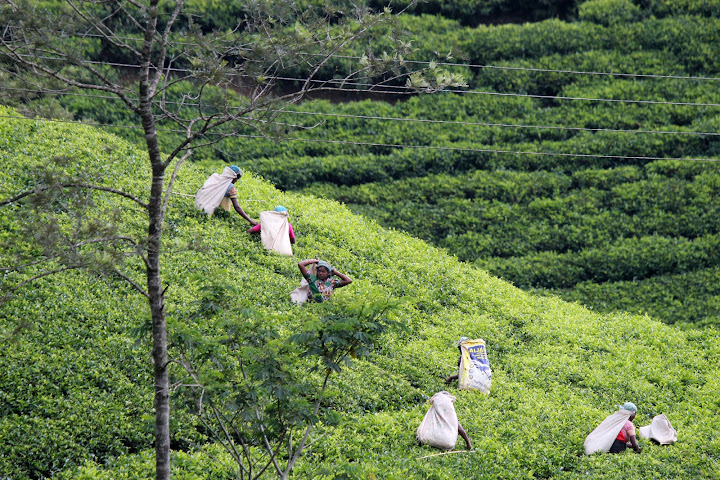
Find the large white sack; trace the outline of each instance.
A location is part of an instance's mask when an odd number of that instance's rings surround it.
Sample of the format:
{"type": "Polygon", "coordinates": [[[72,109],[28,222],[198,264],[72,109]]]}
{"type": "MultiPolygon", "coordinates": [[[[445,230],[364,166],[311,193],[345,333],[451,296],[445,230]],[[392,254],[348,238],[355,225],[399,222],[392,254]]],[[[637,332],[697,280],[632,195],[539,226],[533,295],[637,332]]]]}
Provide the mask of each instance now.
{"type": "Polygon", "coordinates": [[[264,211],[259,214],[261,229],[261,242],[266,249],[272,250],[280,254],[292,256],[293,254],[289,236],[289,224],[287,212],[268,211],[264,211]]]}
{"type": "Polygon", "coordinates": [[[596,452],[608,452],[621,429],[625,423],[634,412],[622,409],[619,409],[618,411],[610,415],[586,437],[584,444],[585,454],[590,455],[596,452]]]}
{"type": "Polygon", "coordinates": [[[459,342],[461,353],[458,377],[458,388],[462,390],[479,390],[484,393],[489,394],[491,386],[491,377],[492,373],[486,351],[486,345],[483,339],[470,339],[459,342]]]}
{"type": "Polygon", "coordinates": [[[663,413],[654,417],[650,425],[644,426],[639,428],[639,433],[641,437],[654,440],[662,445],[675,443],[677,440],[677,433],[670,423],[666,416],[663,413]]]}
{"type": "Polygon", "coordinates": [[[422,443],[427,444],[440,449],[447,450],[454,448],[458,435],[458,420],[453,403],[456,398],[445,391],[440,391],[430,398],[431,408],[426,414],[416,432],[417,439],[422,443]]]}
{"type": "Polygon", "coordinates": [[[212,215],[215,210],[221,203],[229,186],[238,175],[229,167],[225,167],[221,174],[213,173],[206,181],[203,186],[196,192],[194,204],[197,209],[204,210],[208,215],[212,215]]]}
{"type": "Polygon", "coordinates": [[[309,283],[303,278],[301,281],[300,286],[291,292],[290,295],[291,299],[295,304],[300,305],[304,304],[307,300],[310,293],[309,283]]]}

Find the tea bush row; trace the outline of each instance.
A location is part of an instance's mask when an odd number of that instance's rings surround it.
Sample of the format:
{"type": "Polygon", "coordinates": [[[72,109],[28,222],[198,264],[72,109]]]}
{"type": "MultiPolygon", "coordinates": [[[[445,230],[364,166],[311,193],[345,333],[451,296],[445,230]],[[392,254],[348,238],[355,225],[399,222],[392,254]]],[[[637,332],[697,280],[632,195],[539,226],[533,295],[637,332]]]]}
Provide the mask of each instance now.
{"type": "MultiPolygon", "coordinates": [[[[182,195],[170,198],[163,255],[171,354],[178,354],[183,335],[203,343],[223,335],[223,325],[243,325],[260,318],[265,325],[289,332],[318,311],[316,306],[294,307],[287,294],[298,285],[297,258],[324,257],[354,279],[353,284],[336,292],[334,301],[370,301],[379,294],[407,300],[394,315],[407,329],[386,334],[370,362],[358,362],[350,375],[338,377],[327,400],[339,407],[337,414],[325,417],[311,437],[312,447],[296,467],[297,478],[382,478],[518,478],[531,471],[563,478],[624,478],[629,468],[654,471],[668,479],[718,476],[714,453],[720,445],[710,432],[718,414],[720,339],[714,331],[678,331],[644,316],[600,315],[558,299],[530,295],[423,242],[383,228],[332,201],[282,192],[248,172],[238,186],[240,202],[252,216],[279,203],[287,206],[299,236],[294,258],[273,255],[245,233],[237,215],[204,216],[182,195]],[[682,435],[682,442],[667,448],[645,443],[643,455],[586,457],[579,455],[585,435],[626,399],[635,401],[641,409],[636,424],[645,425],[656,413],[665,413],[682,435]],[[413,434],[428,407],[423,399],[444,388],[457,395],[456,408],[477,449],[475,453],[426,458],[433,450],[416,445],[413,434]],[[457,391],[442,380],[456,369],[458,336],[484,337],[494,374],[491,396],[457,391]],[[200,322],[192,316],[204,286],[218,282],[231,284],[239,293],[232,304],[212,321],[200,322]]],[[[0,326],[4,335],[25,320],[38,330],[21,330],[0,352],[2,367],[13,372],[11,380],[1,376],[5,412],[23,407],[23,418],[3,415],[2,468],[14,479],[54,474],[58,478],[146,478],[153,468],[148,424],[153,412],[147,340],[132,333],[148,319],[143,301],[120,282],[78,272],[49,278],[0,307],[0,326]],[[61,425],[63,436],[45,435],[25,449],[13,449],[5,433],[27,425],[61,425]],[[44,389],[24,394],[30,378],[44,389]],[[24,459],[35,457],[38,465],[29,465],[24,459]],[[77,398],[77,405],[62,407],[77,398]]],[[[147,175],[142,157],[117,138],[74,126],[0,119],[1,161],[6,174],[0,182],[0,195],[30,186],[34,172],[56,153],[79,159],[84,169],[102,169],[108,183],[143,195],[147,175]]],[[[191,406],[173,397],[173,466],[180,479],[228,478],[233,468],[227,456],[193,422],[191,406]]],[[[191,192],[223,164],[209,167],[188,164],[178,175],[176,191],[191,192]]],[[[143,222],[133,209],[125,209],[128,231],[143,233],[143,222]]],[[[1,224],[12,232],[18,220],[12,210],[2,209],[1,224]]],[[[97,209],[115,208],[114,201],[98,194],[97,209]]],[[[15,272],[3,280],[18,280],[23,274],[15,272]]],[[[183,373],[173,368],[174,379],[183,373]]]]}
{"type": "Polygon", "coordinates": [[[568,288],[583,281],[608,282],[640,280],[656,276],[674,273],[692,272],[697,269],[705,269],[717,264],[720,257],[718,250],[720,239],[719,235],[708,235],[692,240],[654,236],[618,240],[600,248],[594,248],[566,253],[555,253],[551,251],[545,251],[520,257],[481,259],[476,262],[479,266],[522,287],[568,288]]]}
{"type": "Polygon", "coordinates": [[[557,289],[549,291],[568,301],[574,301],[591,305],[594,310],[604,312],[624,311],[640,314],[650,314],[666,323],[684,326],[688,328],[699,328],[720,325],[720,296],[718,278],[720,272],[716,266],[687,272],[656,276],[644,279],[597,283],[592,280],[576,284],[570,289],[557,289]]]}

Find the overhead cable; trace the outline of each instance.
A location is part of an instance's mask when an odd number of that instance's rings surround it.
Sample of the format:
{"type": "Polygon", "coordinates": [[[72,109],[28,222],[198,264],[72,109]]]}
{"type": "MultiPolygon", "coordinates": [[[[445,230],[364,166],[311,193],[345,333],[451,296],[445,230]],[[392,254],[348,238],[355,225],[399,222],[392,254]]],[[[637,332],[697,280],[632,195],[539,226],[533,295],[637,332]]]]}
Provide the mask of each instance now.
{"type": "MultiPolygon", "coordinates": [[[[534,125],[461,121],[427,119],[423,118],[395,117],[378,116],[304,111],[300,110],[272,109],[271,113],[283,113],[291,115],[301,115],[388,121],[416,123],[471,126],[498,127],[505,128],[538,129],[569,131],[607,132],[612,133],[660,134],[699,136],[720,136],[719,132],[674,131],[662,130],[618,129],[605,128],[573,127],[554,125],[534,125]]],[[[62,90],[54,90],[48,91],[7,87],[0,86],[0,90],[17,91],[31,93],[47,93],[51,94],[122,101],[118,96],[75,93],[62,90]]],[[[198,103],[166,101],[162,100],[164,104],[192,107],[202,106],[198,103]]]]}
{"type": "MultiPolygon", "coordinates": [[[[349,145],[394,148],[409,148],[423,150],[458,151],[485,153],[564,157],[598,158],[655,161],[660,160],[706,162],[718,162],[720,159],[708,158],[692,158],[670,157],[593,154],[519,151],[462,147],[397,144],[390,144],[371,142],[359,142],[340,140],[325,140],[306,138],[284,137],[270,137],[259,135],[209,133],[208,136],[217,135],[228,137],[272,140],[277,141],[294,141],[312,143],[349,145]]],[[[21,121],[32,121],[62,123],[102,127],[119,127],[142,130],[142,127],[138,126],[104,124],[89,122],[80,122],[64,120],[36,119],[7,115],[0,115],[0,117],[21,121]]],[[[161,129],[156,130],[184,133],[184,130],[161,129]]]]}
{"type": "MultiPolygon", "coordinates": [[[[517,67],[500,65],[434,61],[420,60],[402,60],[409,64],[446,66],[453,67],[459,67],[473,69],[490,69],[514,71],[525,71],[543,73],[555,73],[579,75],[623,77],[632,78],[669,79],[701,81],[720,81],[720,77],[697,76],[644,73],[610,72],[604,72],[564,69],[556,69],[532,67],[517,67]]],[[[348,55],[332,54],[328,58],[336,58],[354,60],[358,61],[364,58],[356,55],[348,55]]],[[[134,37],[112,36],[121,40],[129,40],[144,41],[143,37],[134,37]]],[[[81,37],[108,38],[100,34],[90,34],[75,35],[81,37]]],[[[178,45],[184,45],[199,46],[198,44],[180,41],[174,43],[178,45]]],[[[326,57],[325,55],[308,53],[307,56],[319,56],[326,57]]]]}
{"type": "MultiPolygon", "coordinates": [[[[530,98],[553,100],[562,100],[596,102],[663,105],[704,107],[720,107],[718,103],[690,102],[677,102],[646,100],[594,98],[550,95],[526,94],[454,89],[442,88],[432,93],[455,93],[459,94],[530,98]]],[[[418,89],[408,86],[396,86],[384,84],[376,84],[356,82],[350,82],[338,79],[328,80],[310,80],[311,83],[323,85],[328,84],[338,84],[352,86],[371,87],[367,89],[351,90],[344,88],[321,86],[322,90],[329,91],[379,93],[385,95],[414,95],[422,93],[422,89],[418,89]]],[[[131,68],[142,68],[139,65],[92,61],[86,63],[131,68]]],[[[274,80],[305,82],[309,79],[303,78],[273,76],[274,80]]],[[[167,67],[166,71],[195,72],[189,69],[179,69],[175,67],[167,67]]],[[[255,78],[246,74],[229,74],[233,76],[243,78],[255,78]]],[[[65,59],[50,57],[32,57],[61,61],[65,59]]]]}

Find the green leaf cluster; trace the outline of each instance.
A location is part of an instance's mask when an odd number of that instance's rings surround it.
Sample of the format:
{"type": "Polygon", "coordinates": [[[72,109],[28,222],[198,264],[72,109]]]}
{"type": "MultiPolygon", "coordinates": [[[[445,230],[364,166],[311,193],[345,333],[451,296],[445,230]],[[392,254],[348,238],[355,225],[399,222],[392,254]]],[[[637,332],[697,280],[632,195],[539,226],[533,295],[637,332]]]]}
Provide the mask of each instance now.
{"type": "MultiPolygon", "coordinates": [[[[308,453],[296,466],[295,476],[335,478],[521,478],[529,474],[549,478],[624,478],[629,470],[652,471],[663,478],[712,478],[718,475],[718,441],[711,434],[720,410],[719,339],[716,331],[677,330],[643,315],[601,315],[559,299],[528,294],[415,238],[382,227],[333,201],[278,191],[273,185],[247,172],[238,188],[240,202],[252,216],[279,203],[288,207],[298,238],[294,258],[273,255],[245,233],[241,218],[223,213],[210,218],[195,209],[187,197],[172,196],[165,229],[164,262],[169,295],[166,303],[173,358],[194,352],[211,388],[225,388],[227,375],[239,375],[230,338],[251,357],[262,360],[254,365],[258,381],[280,382],[283,372],[295,372],[305,359],[295,354],[314,349],[346,349],[354,342],[366,342],[368,333],[382,334],[373,352],[355,350],[359,358],[331,384],[322,403],[336,411],[319,416],[308,453]],[[584,436],[626,399],[641,407],[635,424],[646,425],[655,414],[665,413],[681,435],[678,444],[663,448],[644,441],[643,455],[582,457],[584,436]],[[415,444],[414,433],[428,407],[424,399],[448,387],[457,396],[456,411],[476,447],[475,452],[427,458],[433,451],[415,444]],[[337,291],[329,304],[293,306],[287,294],[298,284],[297,258],[325,257],[355,280],[350,286],[337,291]],[[457,391],[442,380],[456,369],[456,339],[462,335],[485,338],[494,375],[491,395],[457,391]],[[379,297],[408,298],[386,317],[406,328],[387,331],[369,316],[355,325],[350,337],[346,326],[379,297]],[[299,344],[285,342],[294,335],[299,344]]],[[[144,478],[152,471],[152,384],[147,338],[136,333],[147,320],[147,305],[122,281],[77,271],[45,279],[1,305],[3,341],[0,362],[7,375],[0,377],[2,415],[0,423],[1,472],[13,478],[144,478]]],[[[122,140],[88,128],[11,118],[11,110],[0,122],[3,176],[0,187],[3,198],[30,185],[45,157],[64,154],[88,171],[103,170],[111,183],[143,196],[144,167],[122,140]]],[[[179,478],[227,478],[237,473],[227,452],[209,436],[180,387],[173,399],[173,464],[179,478]]],[[[179,174],[176,191],[191,195],[216,168],[188,165],[179,174]]],[[[15,205],[0,209],[4,238],[18,230],[15,205]]],[[[540,175],[541,188],[562,192],[573,182],[540,175]]],[[[597,185],[616,178],[607,171],[576,179],[597,185]]],[[[101,196],[95,199],[100,210],[123,201],[101,196]]],[[[190,383],[185,371],[175,364],[173,382],[190,383]]],[[[28,272],[4,272],[3,285],[22,278],[28,272]]],[[[639,171],[628,169],[614,175],[632,183],[639,171]]],[[[657,171],[674,171],[676,164],[656,165],[657,171]]],[[[127,226],[142,231],[142,224],[127,226]]]]}

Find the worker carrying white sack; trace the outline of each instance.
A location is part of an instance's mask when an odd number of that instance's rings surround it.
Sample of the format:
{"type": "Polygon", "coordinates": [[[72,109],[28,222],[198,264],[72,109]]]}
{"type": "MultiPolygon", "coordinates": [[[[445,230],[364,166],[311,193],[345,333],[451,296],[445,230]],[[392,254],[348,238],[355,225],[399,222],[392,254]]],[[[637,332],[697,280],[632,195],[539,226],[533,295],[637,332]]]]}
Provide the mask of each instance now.
{"type": "Polygon", "coordinates": [[[222,174],[214,173],[206,180],[204,184],[196,193],[194,204],[196,208],[205,211],[208,215],[212,215],[218,207],[221,207],[228,212],[232,206],[239,215],[240,215],[252,225],[257,225],[257,222],[249,217],[240,206],[237,199],[237,194],[235,183],[242,177],[243,173],[241,169],[234,165],[232,165],[224,168],[222,174]]]}
{"type": "Polygon", "coordinates": [[[316,258],[304,260],[298,263],[299,269],[303,277],[300,286],[290,293],[291,298],[293,302],[299,305],[303,304],[307,301],[312,302],[321,303],[330,299],[335,289],[340,288],[352,283],[352,279],[346,275],[333,268],[328,262],[316,258]],[[335,275],[340,278],[334,278],[335,275]]]}
{"type": "Polygon", "coordinates": [[[252,234],[257,233],[261,233],[261,242],[266,249],[285,255],[293,256],[293,253],[291,244],[295,244],[295,235],[292,226],[289,222],[289,215],[286,207],[277,205],[273,211],[264,211],[259,213],[260,223],[248,229],[246,232],[252,234]]]}
{"type": "Polygon", "coordinates": [[[434,395],[429,400],[431,407],[426,414],[416,432],[416,439],[422,444],[426,444],[444,450],[450,450],[454,448],[457,440],[458,434],[465,440],[467,449],[471,450],[472,446],[467,434],[458,420],[453,404],[456,398],[446,391],[440,391],[434,395]]]}
{"type": "Polygon", "coordinates": [[[663,413],[654,417],[650,425],[644,426],[639,428],[639,433],[641,437],[652,440],[661,445],[666,445],[675,443],[677,440],[677,433],[670,423],[668,419],[663,413]]]}
{"type": "Polygon", "coordinates": [[[458,374],[451,375],[445,379],[446,385],[454,380],[458,380],[458,388],[462,390],[479,390],[486,394],[490,393],[492,372],[486,350],[486,345],[484,339],[470,339],[467,337],[461,337],[457,343],[460,354],[458,361],[458,374]]]}
{"type": "Polygon", "coordinates": [[[628,446],[632,447],[636,453],[640,453],[641,449],[637,443],[633,421],[637,412],[637,407],[631,402],[626,402],[618,411],[610,415],[586,437],[584,444],[585,454],[590,455],[597,452],[610,453],[619,453],[625,451],[628,446]]]}

